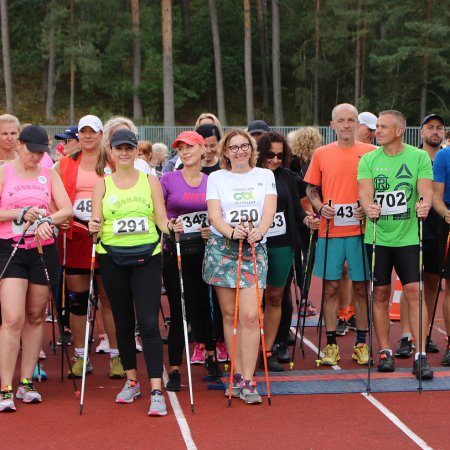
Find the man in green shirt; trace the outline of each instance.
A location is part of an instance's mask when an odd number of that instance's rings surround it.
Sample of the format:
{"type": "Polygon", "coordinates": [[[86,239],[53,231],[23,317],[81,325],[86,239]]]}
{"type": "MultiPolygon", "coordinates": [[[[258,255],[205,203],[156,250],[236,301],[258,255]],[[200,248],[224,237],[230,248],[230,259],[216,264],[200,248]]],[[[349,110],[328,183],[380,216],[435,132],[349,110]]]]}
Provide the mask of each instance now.
{"type": "Polygon", "coordinates": [[[392,267],[394,268],[402,283],[406,301],[409,307],[409,322],[418,349],[413,366],[413,374],[422,379],[433,379],[433,374],[425,354],[427,311],[423,307],[422,328],[422,339],[419,341],[419,252],[418,221],[427,217],[432,201],[432,168],[429,155],[424,151],[403,143],[406,121],[402,113],[394,110],[380,112],[377,122],[376,138],[381,147],[362,156],[358,169],[358,179],[361,204],[368,217],[365,239],[366,244],[371,244],[373,237],[373,221],[377,220],[376,235],[376,263],[374,273],[374,297],[373,314],[375,331],[380,348],[379,372],[394,372],[394,359],[389,340],[389,302],[391,290],[392,267]],[[418,342],[423,344],[419,350],[418,342]]]}

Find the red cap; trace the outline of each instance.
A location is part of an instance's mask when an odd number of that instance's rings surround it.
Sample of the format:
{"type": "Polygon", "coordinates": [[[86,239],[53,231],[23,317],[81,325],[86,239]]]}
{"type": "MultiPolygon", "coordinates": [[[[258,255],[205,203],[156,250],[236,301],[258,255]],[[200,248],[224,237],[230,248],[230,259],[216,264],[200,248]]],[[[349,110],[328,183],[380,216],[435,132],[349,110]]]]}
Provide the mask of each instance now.
{"type": "Polygon", "coordinates": [[[199,145],[204,145],[204,139],[201,135],[194,131],[185,131],[181,133],[180,133],[172,144],[172,148],[174,149],[178,148],[180,142],[183,142],[190,145],[201,144],[199,145]]]}

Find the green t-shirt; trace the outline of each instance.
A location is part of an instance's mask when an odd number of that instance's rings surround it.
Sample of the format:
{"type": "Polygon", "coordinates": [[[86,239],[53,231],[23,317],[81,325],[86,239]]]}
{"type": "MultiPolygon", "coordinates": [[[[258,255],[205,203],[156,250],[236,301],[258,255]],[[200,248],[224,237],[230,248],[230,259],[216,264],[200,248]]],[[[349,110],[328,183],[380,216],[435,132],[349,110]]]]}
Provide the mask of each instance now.
{"type": "MultiPolygon", "coordinates": [[[[432,166],[428,153],[410,145],[404,143],[404,149],[399,155],[391,156],[386,154],[382,146],[366,154],[361,158],[358,168],[358,180],[365,179],[372,179],[374,186],[374,196],[378,204],[382,206],[382,214],[377,223],[377,230],[376,243],[383,246],[398,247],[418,244],[418,222],[415,212],[415,205],[419,198],[417,190],[417,180],[422,179],[433,179],[432,166]]],[[[366,226],[365,243],[372,243],[373,235],[373,221],[367,220],[366,226]]]]}

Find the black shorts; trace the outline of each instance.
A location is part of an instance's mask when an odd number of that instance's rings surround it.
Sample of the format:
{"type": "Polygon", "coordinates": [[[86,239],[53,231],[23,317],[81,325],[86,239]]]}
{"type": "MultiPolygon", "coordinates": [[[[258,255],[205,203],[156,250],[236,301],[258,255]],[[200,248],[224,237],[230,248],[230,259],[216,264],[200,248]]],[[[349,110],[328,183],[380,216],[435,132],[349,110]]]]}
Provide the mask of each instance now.
{"type": "Polygon", "coordinates": [[[440,270],[440,258],[439,254],[440,250],[439,242],[438,238],[433,240],[423,240],[423,261],[424,271],[428,273],[435,274],[439,274],[440,270]]]}
{"type": "MultiPolygon", "coordinates": [[[[419,245],[415,245],[400,247],[391,247],[376,245],[376,252],[374,282],[374,286],[383,286],[391,284],[392,270],[394,267],[402,285],[405,285],[410,283],[419,282],[419,245]]],[[[370,264],[372,256],[372,244],[366,244],[366,248],[370,264]]]]}
{"type": "MultiPolygon", "coordinates": [[[[9,263],[3,278],[15,278],[26,279],[31,283],[41,285],[46,285],[47,281],[42,262],[39,254],[37,248],[29,249],[18,248],[16,253],[9,263]]],[[[54,244],[43,246],[44,259],[49,273],[51,284],[57,284],[58,280],[59,264],[59,259],[58,250],[55,242],[54,244]]],[[[12,239],[0,239],[0,274],[5,266],[13,250],[15,243],[12,239]]]]}
{"type": "MultiPolygon", "coordinates": [[[[90,269],[82,268],[71,268],[67,267],[66,270],[66,275],[90,275],[90,269]]],[[[98,268],[97,267],[94,271],[95,275],[99,275],[100,272],[98,268]]]]}

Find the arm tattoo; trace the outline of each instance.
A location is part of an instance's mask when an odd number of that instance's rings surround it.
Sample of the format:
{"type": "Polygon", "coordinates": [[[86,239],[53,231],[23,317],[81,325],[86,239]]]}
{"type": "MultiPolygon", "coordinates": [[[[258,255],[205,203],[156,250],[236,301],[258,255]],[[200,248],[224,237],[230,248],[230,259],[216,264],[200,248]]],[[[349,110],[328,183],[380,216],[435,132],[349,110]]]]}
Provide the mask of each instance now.
{"type": "Polygon", "coordinates": [[[316,199],[320,199],[320,186],[312,185],[313,184],[308,184],[306,188],[306,193],[309,200],[312,201],[316,199]]]}

